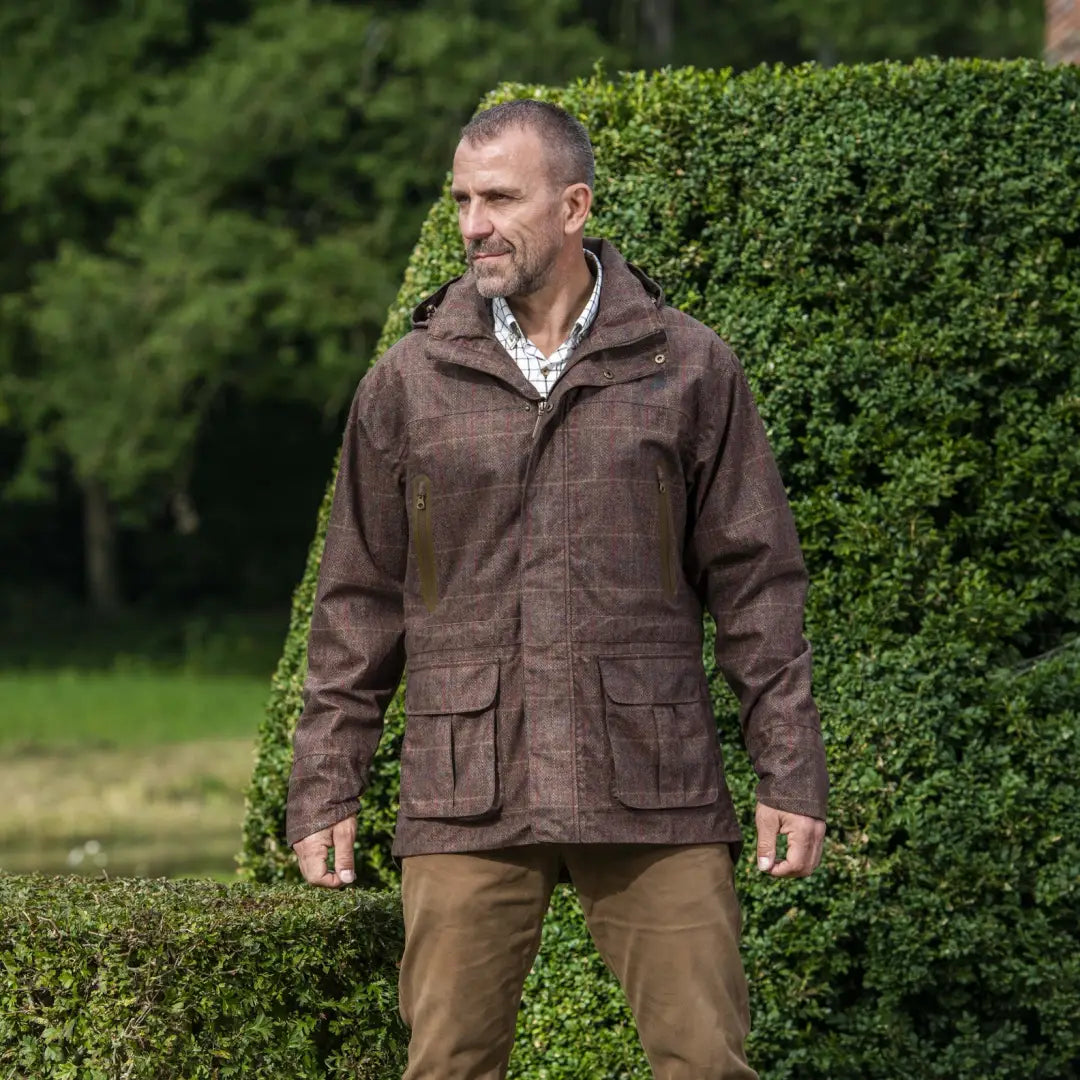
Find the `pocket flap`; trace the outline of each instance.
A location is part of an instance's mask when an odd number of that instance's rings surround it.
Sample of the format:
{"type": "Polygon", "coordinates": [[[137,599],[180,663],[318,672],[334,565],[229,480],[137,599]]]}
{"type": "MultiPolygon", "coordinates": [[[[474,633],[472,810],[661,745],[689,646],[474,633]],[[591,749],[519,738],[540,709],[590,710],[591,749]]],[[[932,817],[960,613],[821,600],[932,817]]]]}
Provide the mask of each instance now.
{"type": "Polygon", "coordinates": [[[643,704],[697,700],[705,696],[703,689],[703,667],[700,658],[686,655],[667,656],[623,656],[598,658],[605,693],[615,702],[627,704],[643,704]]]}
{"type": "Polygon", "coordinates": [[[488,661],[434,666],[407,671],[405,698],[406,713],[410,715],[464,713],[482,710],[490,707],[496,695],[499,679],[499,661],[488,661]]]}

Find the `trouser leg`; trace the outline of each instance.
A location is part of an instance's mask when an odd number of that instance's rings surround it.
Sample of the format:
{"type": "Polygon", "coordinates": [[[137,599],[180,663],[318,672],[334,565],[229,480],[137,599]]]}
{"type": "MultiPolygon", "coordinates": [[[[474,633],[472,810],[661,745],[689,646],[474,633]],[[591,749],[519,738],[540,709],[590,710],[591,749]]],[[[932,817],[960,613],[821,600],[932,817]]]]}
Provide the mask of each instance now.
{"type": "Polygon", "coordinates": [[[757,1075],[746,1063],[744,1044],[750,1027],[746,978],[739,953],[740,913],[734,886],[732,861],[727,843],[696,845],[588,845],[562,848],[594,942],[626,993],[655,1080],[756,1080],[757,1075]]]}
{"type": "Polygon", "coordinates": [[[560,869],[557,853],[542,847],[521,847],[489,852],[406,856],[402,862],[402,898],[406,940],[399,979],[399,1011],[411,1031],[405,1080],[502,1080],[506,1074],[524,982],[538,950],[543,919],[560,869]]]}

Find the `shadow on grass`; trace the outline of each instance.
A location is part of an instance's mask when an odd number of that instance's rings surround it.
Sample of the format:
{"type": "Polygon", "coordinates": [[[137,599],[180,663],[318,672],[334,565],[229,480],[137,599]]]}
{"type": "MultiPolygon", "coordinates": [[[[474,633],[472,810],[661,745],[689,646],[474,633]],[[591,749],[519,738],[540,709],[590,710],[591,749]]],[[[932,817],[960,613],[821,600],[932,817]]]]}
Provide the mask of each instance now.
{"type": "Polygon", "coordinates": [[[288,626],[288,609],[242,612],[206,607],[196,610],[164,610],[159,607],[133,606],[107,619],[73,602],[65,595],[22,594],[9,591],[0,594],[0,654],[5,669],[43,671],[62,669],[103,672],[164,671],[208,675],[231,675],[269,678],[275,668],[288,626]]]}

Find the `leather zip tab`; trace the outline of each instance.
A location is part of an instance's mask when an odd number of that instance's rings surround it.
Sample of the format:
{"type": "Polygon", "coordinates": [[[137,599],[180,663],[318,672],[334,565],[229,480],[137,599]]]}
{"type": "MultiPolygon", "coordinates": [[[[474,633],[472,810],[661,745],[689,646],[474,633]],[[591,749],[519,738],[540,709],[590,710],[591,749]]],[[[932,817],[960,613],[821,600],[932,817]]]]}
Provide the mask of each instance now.
{"type": "Polygon", "coordinates": [[[661,570],[661,582],[665,596],[670,599],[674,598],[676,590],[675,569],[672,557],[672,547],[673,531],[670,501],[670,496],[662,469],[659,462],[656,466],[658,498],[659,534],[661,570]]]}
{"type": "Polygon", "coordinates": [[[420,580],[422,598],[429,611],[434,611],[438,601],[435,557],[430,514],[430,478],[419,473],[414,479],[413,510],[413,530],[416,556],[420,580]]]}

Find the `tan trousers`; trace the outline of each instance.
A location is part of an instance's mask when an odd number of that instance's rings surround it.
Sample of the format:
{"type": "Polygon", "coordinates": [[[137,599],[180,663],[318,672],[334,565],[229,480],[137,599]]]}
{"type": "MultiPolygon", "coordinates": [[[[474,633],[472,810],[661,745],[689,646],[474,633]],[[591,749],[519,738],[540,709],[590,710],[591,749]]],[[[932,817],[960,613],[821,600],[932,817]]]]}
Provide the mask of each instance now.
{"type": "Polygon", "coordinates": [[[539,946],[543,918],[564,861],[579,897],[592,938],[626,994],[655,1080],[757,1080],[743,1053],[749,1018],[746,982],[738,949],[740,916],[728,844],[694,845],[540,845],[473,853],[404,857],[401,882],[406,938],[399,985],[400,1013],[411,1031],[405,1080],[502,1080],[506,1076],[523,986],[539,946]]]}

